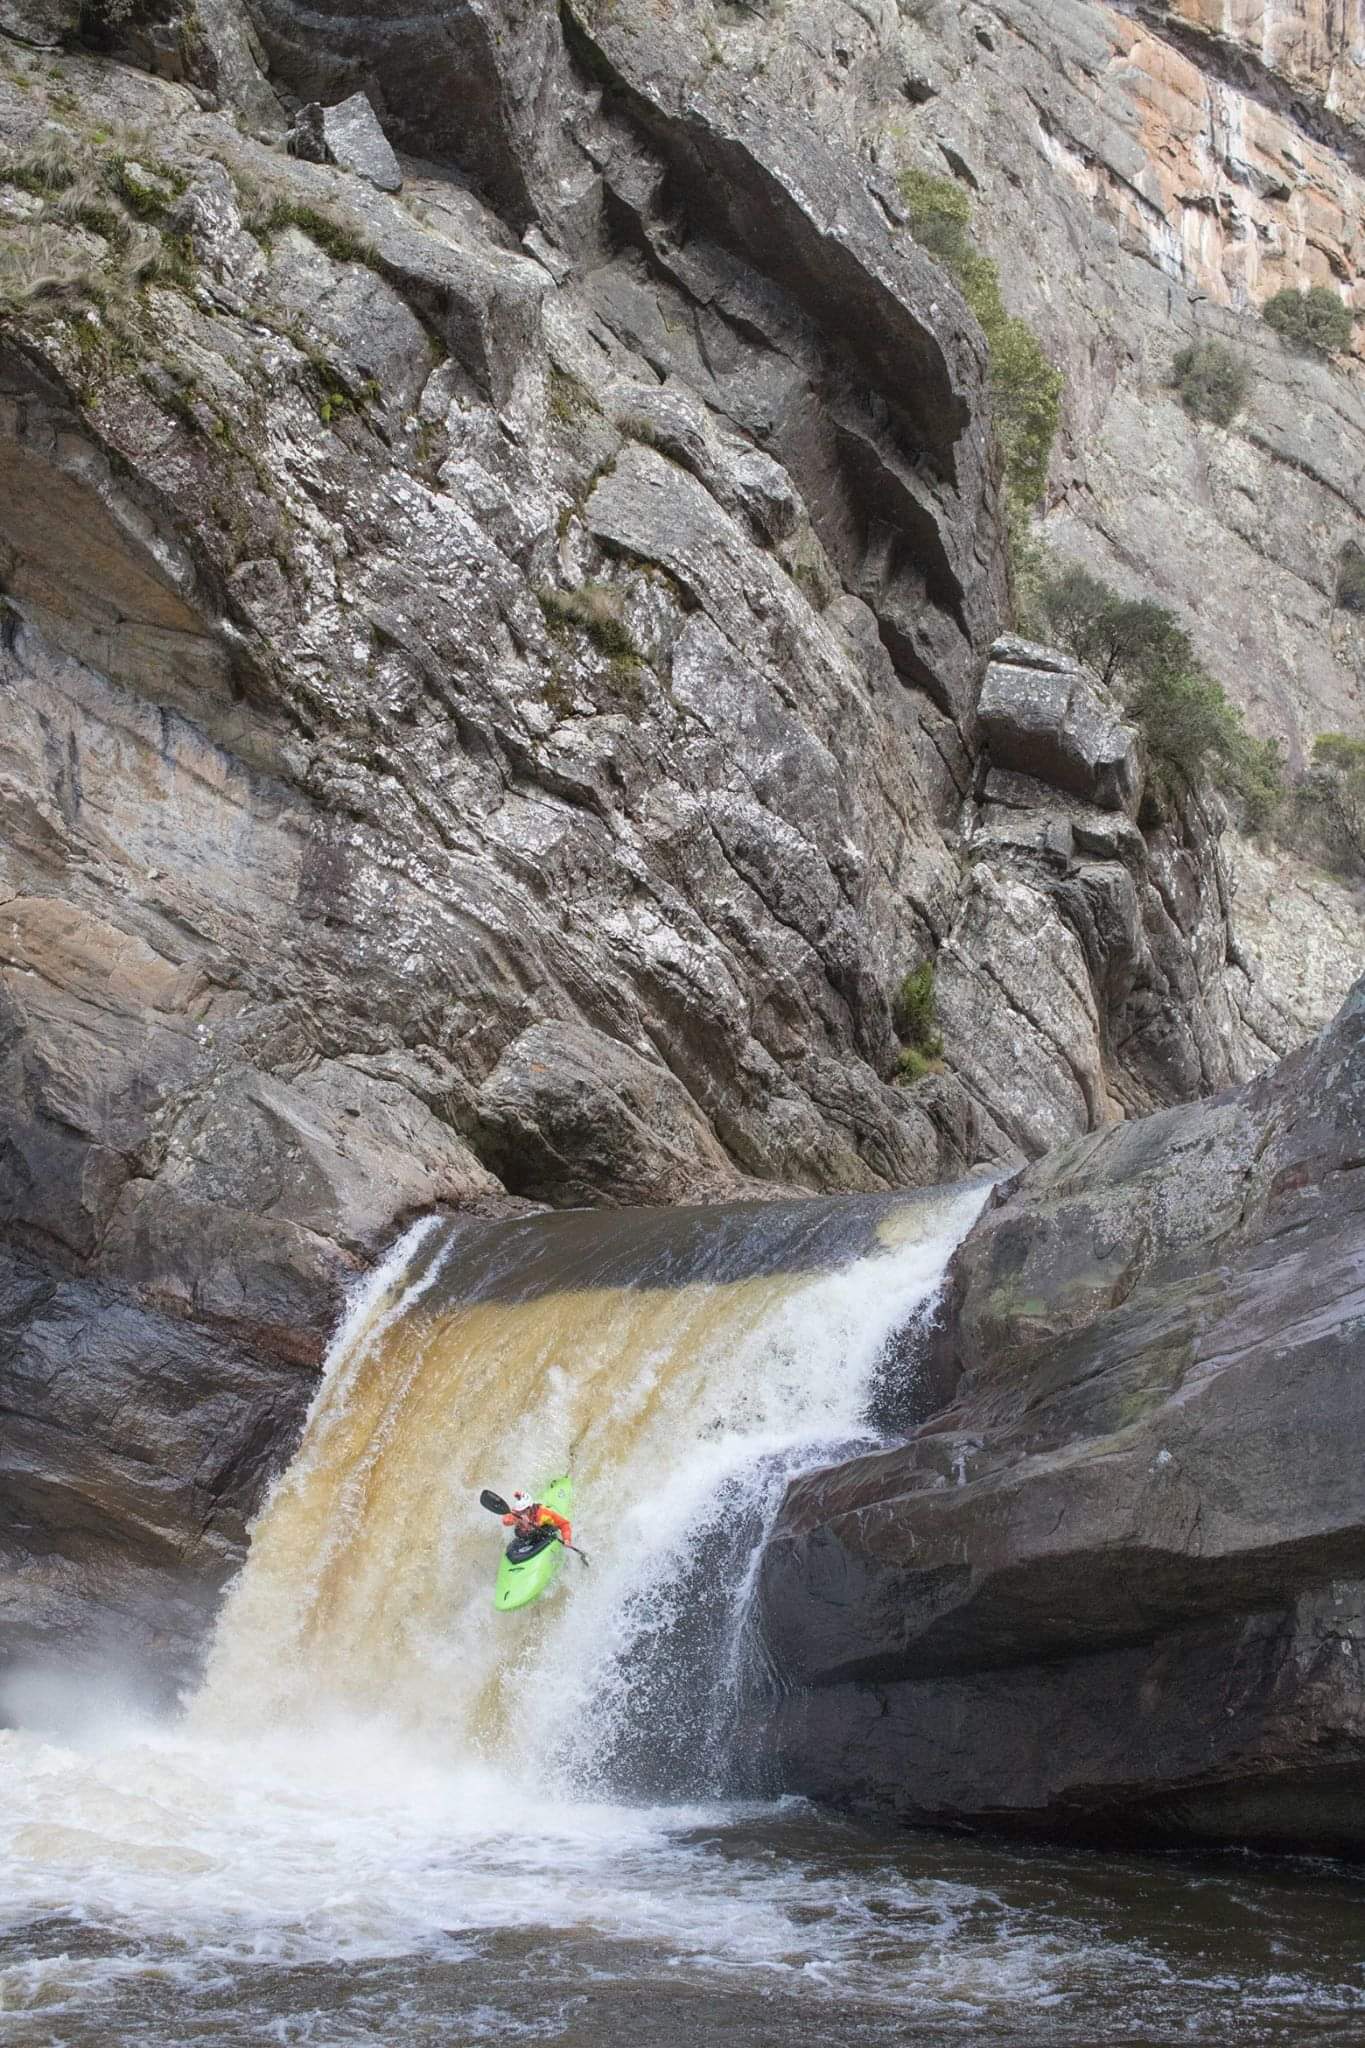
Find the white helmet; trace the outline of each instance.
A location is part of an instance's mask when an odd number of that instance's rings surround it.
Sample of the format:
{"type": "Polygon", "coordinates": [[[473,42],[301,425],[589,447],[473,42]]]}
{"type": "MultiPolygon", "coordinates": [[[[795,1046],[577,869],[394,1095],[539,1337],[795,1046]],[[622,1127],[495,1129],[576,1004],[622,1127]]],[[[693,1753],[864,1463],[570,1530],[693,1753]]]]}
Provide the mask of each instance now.
{"type": "Polygon", "coordinates": [[[525,1505],[529,1506],[531,1502],[531,1496],[522,1491],[518,1490],[513,1492],[512,1497],[512,1501],[514,1505],[525,1505]]]}

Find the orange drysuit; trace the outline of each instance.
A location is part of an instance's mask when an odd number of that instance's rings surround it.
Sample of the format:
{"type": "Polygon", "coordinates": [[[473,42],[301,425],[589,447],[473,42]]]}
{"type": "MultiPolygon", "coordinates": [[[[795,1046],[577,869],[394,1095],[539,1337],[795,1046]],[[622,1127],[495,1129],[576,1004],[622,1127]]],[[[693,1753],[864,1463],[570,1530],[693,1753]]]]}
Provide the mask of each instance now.
{"type": "Polygon", "coordinates": [[[524,1539],[530,1539],[542,1528],[554,1528],[562,1540],[568,1546],[572,1541],[572,1530],[570,1522],[542,1503],[536,1502],[523,1510],[507,1513],[501,1518],[504,1524],[514,1527],[516,1534],[524,1539]]]}

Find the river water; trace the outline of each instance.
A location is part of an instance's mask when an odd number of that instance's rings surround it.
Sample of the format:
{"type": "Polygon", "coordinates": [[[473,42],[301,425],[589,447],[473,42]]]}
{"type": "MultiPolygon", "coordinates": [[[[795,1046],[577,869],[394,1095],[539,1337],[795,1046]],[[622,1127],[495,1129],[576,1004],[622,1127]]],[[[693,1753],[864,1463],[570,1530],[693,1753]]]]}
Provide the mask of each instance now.
{"type": "Polygon", "coordinates": [[[139,1709],[136,1673],[14,1675],[0,1704],[0,1972],[0,2041],[39,2045],[370,2044],[760,2044],[1365,2043],[1364,1888],[1346,1872],[1034,1853],[970,1838],[894,1835],[811,1811],[736,1778],[728,1737],[769,1677],[745,1623],[755,1561],[789,1473],[873,1440],[872,1415],[912,1405],[914,1332],[932,1312],[947,1257],[985,1198],[982,1185],[928,1195],[636,1217],[560,1216],[507,1225],[419,1225],[359,1297],[335,1343],[296,1458],[254,1527],[251,1554],[221,1616],[202,1688],[168,1721],[139,1709]],[[522,1616],[495,1616],[490,1592],[502,1531],[476,1504],[479,1486],[539,1485],[565,1467],[574,1473],[576,1532],[592,1563],[567,1558],[552,1596],[522,1616]]]}
{"type": "Polygon", "coordinates": [[[1024,1852],[972,1839],[889,1835],[783,1804],[668,1806],[551,1800],[482,1772],[448,1769],[395,1749],[391,1734],[352,1728],[309,1740],[219,1746],[174,1730],[109,1732],[95,1738],[9,1737],[2,1802],[19,1824],[5,1882],[7,1931],[0,1947],[0,2038],[32,2048],[282,2043],[325,2048],[543,2042],[578,2048],[786,2043],[795,2048],[882,2048],[882,2044],[1287,2044],[1365,2041],[1364,1886],[1340,1873],[1024,1852]]]}

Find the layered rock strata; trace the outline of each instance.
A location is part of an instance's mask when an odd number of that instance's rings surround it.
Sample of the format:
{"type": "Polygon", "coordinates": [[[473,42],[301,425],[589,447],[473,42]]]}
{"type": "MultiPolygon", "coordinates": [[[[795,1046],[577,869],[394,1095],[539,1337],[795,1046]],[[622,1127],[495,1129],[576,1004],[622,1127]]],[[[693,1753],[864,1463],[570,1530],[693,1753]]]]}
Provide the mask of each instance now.
{"type": "Polygon", "coordinates": [[[943,828],[968,758],[975,693],[1004,588],[980,341],[959,299],[921,255],[892,245],[867,198],[815,141],[722,105],[698,113],[662,66],[607,96],[572,64],[553,30],[575,188],[526,240],[462,184],[417,172],[401,196],[244,137],[186,90],[101,61],[9,58],[0,96],[11,226],[103,276],[98,300],[22,284],[3,341],[3,915],[5,1121],[0,1190],[7,1239],[4,1500],[9,1644],[146,1645],[170,1582],[207,1596],[240,1552],[244,1515],[290,1442],[342,1290],[411,1212],[521,1199],[667,1202],[775,1186],[881,1187],[955,1172],[982,1143],[971,1096],[946,1073],[911,1091],[894,1085],[893,987],[950,925],[959,869],[943,828]],[[54,164],[58,191],[98,184],[142,194],[179,272],[130,293],[117,265],[145,231],[96,214],[50,222],[27,164],[54,164]],[[711,119],[731,156],[728,202],[681,244],[671,227],[711,119]],[[843,365],[833,316],[856,304],[864,355],[843,365]]]}
{"type": "Polygon", "coordinates": [[[1323,283],[1356,308],[1365,303],[1365,138],[1360,111],[1361,29],[1358,11],[1312,0],[1106,5],[1099,0],[997,0],[978,6],[834,8],[827,0],[793,0],[777,17],[684,0],[673,14],[712,42],[719,63],[806,112],[857,161],[890,221],[906,220],[899,176],[910,165],[954,181],[972,204],[974,234],[998,261],[1008,305],[1028,319],[1065,375],[1062,431],[1055,449],[1041,530],[1062,555],[1090,563],[1127,592],[1172,604],[1257,731],[1282,739],[1296,764],[1320,730],[1359,730],[1365,715],[1362,615],[1336,603],[1341,554],[1360,539],[1365,426],[1359,353],[1327,363],[1289,349],[1260,320],[1260,306],[1280,288],[1323,283]],[[1251,376],[1245,406],[1227,429],[1188,416],[1171,381],[1178,349],[1216,338],[1244,359],[1251,376]]]}
{"type": "Polygon", "coordinates": [[[957,291],[782,90],[738,85],[679,21],[634,24],[542,7],[444,11],[441,30],[380,9],[341,16],[326,59],[295,9],[214,1],[173,48],[139,28],[124,53],[191,80],[0,44],[0,200],[12,263],[0,347],[0,1054],[5,1086],[0,1208],[8,1249],[4,1527],[15,1628],[139,1631],[168,1579],[210,1589],[239,1553],[243,1516],[288,1444],[345,1285],[417,1210],[517,1202],[652,1202],[924,1182],[1240,1078],[1295,1039],[1302,1021],[1257,994],[1236,950],[1213,815],[1142,811],[1133,742],[1094,683],[1048,653],[995,644],[1006,587],[983,342],[957,291]],[[362,104],[409,148],[401,188],[288,154],[285,101],[322,95],[364,124],[367,164],[394,185],[362,104]],[[893,998],[906,969],[939,959],[943,1068],[902,1086],[893,998]],[[156,1381],[182,1420],[141,1446],[143,1491],[128,1492],[128,1418],[156,1381]]]}
{"type": "Polygon", "coordinates": [[[1245,1089],[1063,1146],[1000,1190],[955,1257],[933,1367],[957,1373],[954,1403],[902,1446],[797,1481],[764,1562],[762,1608],[769,1647],[791,1686],[768,1731],[792,1787],[917,1822],[989,1825],[1094,1838],[1229,1841],[1357,1855],[1365,1846],[1365,1505],[1355,1450],[1365,1437],[1365,982],[1321,1039],[1245,1089]]]}

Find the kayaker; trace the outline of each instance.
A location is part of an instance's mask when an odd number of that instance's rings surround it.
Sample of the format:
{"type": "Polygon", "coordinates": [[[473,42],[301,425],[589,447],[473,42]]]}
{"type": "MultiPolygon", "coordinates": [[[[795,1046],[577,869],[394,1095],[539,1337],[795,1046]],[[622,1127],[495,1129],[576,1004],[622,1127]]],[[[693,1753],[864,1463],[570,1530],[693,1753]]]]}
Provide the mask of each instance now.
{"type": "Polygon", "coordinates": [[[544,1532],[551,1531],[567,1546],[572,1545],[572,1527],[568,1520],[540,1502],[534,1501],[522,1491],[513,1492],[511,1511],[502,1516],[503,1524],[513,1527],[517,1540],[533,1541],[544,1532]]]}

